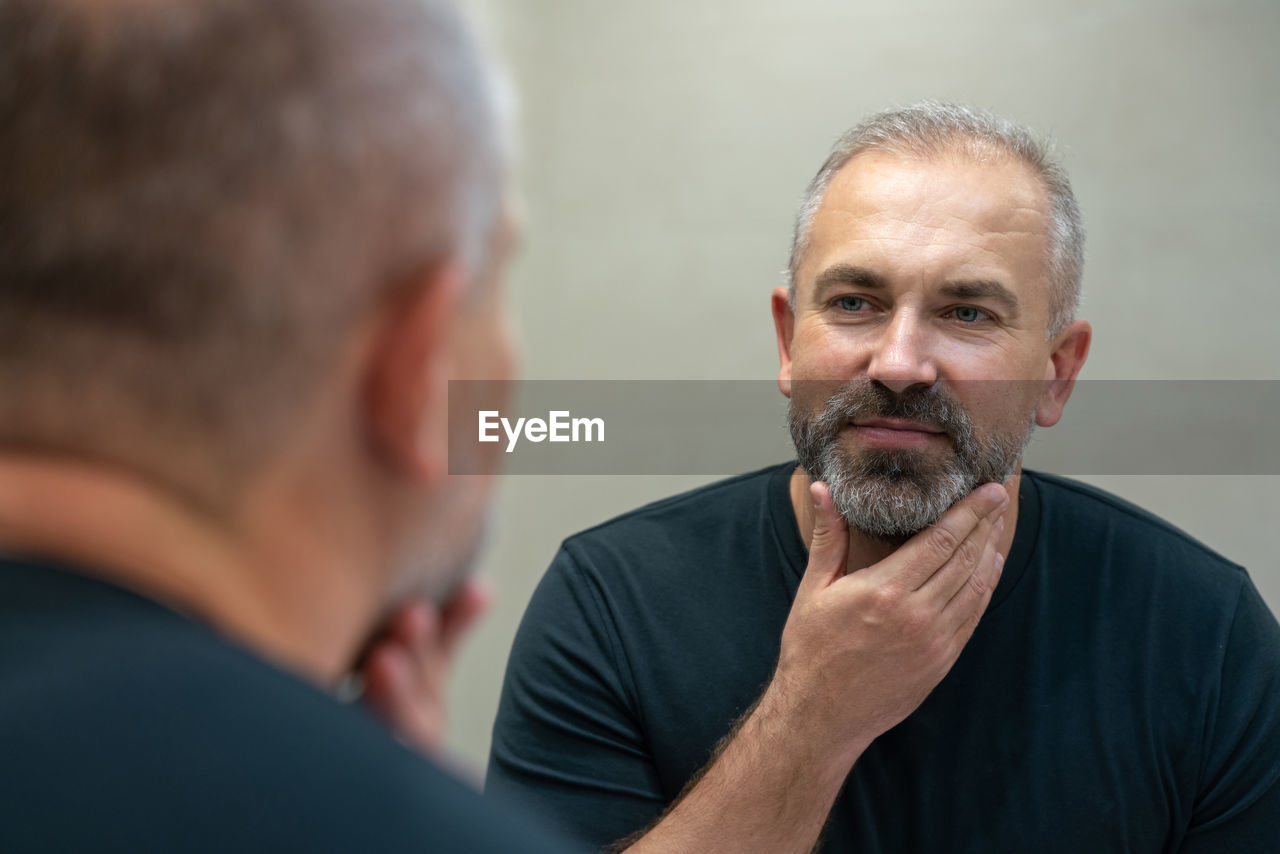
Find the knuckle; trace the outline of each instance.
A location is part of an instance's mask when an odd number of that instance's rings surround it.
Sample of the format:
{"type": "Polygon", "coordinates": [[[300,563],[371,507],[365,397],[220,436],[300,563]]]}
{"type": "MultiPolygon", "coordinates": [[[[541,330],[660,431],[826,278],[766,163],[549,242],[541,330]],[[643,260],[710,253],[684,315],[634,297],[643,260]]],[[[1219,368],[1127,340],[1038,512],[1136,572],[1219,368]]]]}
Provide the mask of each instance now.
{"type": "Polygon", "coordinates": [[[812,533],[810,552],[811,558],[810,563],[812,563],[812,553],[828,545],[831,536],[830,529],[820,520],[816,523],[812,533]]]}
{"type": "Polygon", "coordinates": [[[875,611],[882,613],[890,613],[897,609],[900,599],[897,589],[891,585],[882,585],[874,588],[870,594],[871,605],[875,611]]]}
{"type": "Polygon", "coordinates": [[[946,661],[951,658],[952,650],[951,639],[938,635],[934,635],[929,641],[926,647],[926,654],[932,661],[946,661]]]}
{"type": "Polygon", "coordinates": [[[932,530],[930,537],[930,541],[937,554],[946,557],[954,554],[963,542],[950,529],[937,524],[932,530]]]}
{"type": "Polygon", "coordinates": [[[977,564],[981,556],[981,548],[971,539],[965,539],[958,547],[955,552],[964,564],[968,566],[973,566],[977,564]]]}
{"type": "Polygon", "coordinates": [[[901,624],[903,631],[910,637],[923,637],[927,635],[932,625],[932,616],[926,611],[916,608],[907,611],[902,617],[901,624]]]}
{"type": "Polygon", "coordinates": [[[972,493],[953,508],[954,518],[957,524],[962,526],[967,530],[979,525],[986,515],[980,504],[976,503],[972,493]]]}
{"type": "Polygon", "coordinates": [[[986,497],[979,499],[973,492],[968,497],[975,499],[967,504],[967,510],[970,516],[977,522],[991,517],[999,505],[994,505],[990,504],[990,497],[986,497]]]}
{"type": "Polygon", "coordinates": [[[976,572],[969,576],[967,583],[972,592],[980,598],[984,597],[989,591],[991,586],[976,572]]]}
{"type": "Polygon", "coordinates": [[[963,637],[967,640],[976,629],[984,611],[984,608],[980,603],[965,620],[963,624],[963,637]]]}

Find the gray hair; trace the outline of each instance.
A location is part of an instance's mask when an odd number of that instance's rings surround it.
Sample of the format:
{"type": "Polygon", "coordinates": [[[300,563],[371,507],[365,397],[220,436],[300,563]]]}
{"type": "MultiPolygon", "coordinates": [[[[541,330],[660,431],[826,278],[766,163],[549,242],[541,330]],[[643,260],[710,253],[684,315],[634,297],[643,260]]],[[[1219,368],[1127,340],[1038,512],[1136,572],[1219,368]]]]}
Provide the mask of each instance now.
{"type": "Polygon", "coordinates": [[[0,444],[99,457],[172,482],[230,481],[287,439],[292,420],[317,394],[359,317],[414,273],[452,256],[481,268],[506,187],[507,147],[496,79],[461,10],[448,0],[194,0],[181,3],[87,2],[80,0],[0,0],[0,444]]]}
{"type": "Polygon", "coordinates": [[[1074,318],[1079,302],[1084,258],[1084,230],[1079,209],[1066,173],[1049,142],[1026,127],[981,110],[929,101],[883,112],[871,116],[842,136],[807,188],[796,218],[787,278],[793,301],[799,266],[809,246],[811,226],[828,187],[838,172],[858,154],[874,150],[906,156],[932,157],[956,153],[977,160],[1002,155],[1015,157],[1031,167],[1042,181],[1049,199],[1048,272],[1050,296],[1049,338],[1061,332],[1074,318]]]}

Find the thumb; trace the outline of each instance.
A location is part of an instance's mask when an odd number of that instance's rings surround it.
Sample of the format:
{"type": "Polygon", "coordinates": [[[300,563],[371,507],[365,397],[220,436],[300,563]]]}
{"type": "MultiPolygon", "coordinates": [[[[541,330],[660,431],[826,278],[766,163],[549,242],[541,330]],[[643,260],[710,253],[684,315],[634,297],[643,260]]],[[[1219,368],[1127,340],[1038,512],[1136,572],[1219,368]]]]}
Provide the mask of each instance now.
{"type": "Polygon", "coordinates": [[[813,499],[814,519],[808,564],[802,586],[815,585],[819,587],[825,587],[843,575],[846,568],[848,548],[848,535],[846,523],[835,507],[827,485],[819,481],[810,485],[810,494],[813,499]]]}

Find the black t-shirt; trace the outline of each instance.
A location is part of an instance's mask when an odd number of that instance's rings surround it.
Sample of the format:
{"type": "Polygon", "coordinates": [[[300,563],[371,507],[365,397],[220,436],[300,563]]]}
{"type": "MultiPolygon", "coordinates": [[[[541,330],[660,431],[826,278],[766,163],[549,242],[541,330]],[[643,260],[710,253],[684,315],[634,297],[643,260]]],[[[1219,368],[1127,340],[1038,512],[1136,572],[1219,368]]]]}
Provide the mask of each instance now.
{"type": "MultiPolygon", "coordinates": [[[[1162,521],[1106,493],[1068,480],[1027,472],[1022,479],[1016,536],[990,607],[953,669],[908,720],[878,738],[855,764],[831,815],[822,851],[885,854],[908,852],[1280,852],[1280,628],[1243,570],[1162,521]]],[[[765,686],[775,665],[782,630],[807,558],[788,495],[789,464],[722,482],[645,507],[566,540],[532,599],[512,650],[493,738],[487,790],[522,800],[595,846],[604,845],[642,828],[659,816],[765,686]]]]}
{"type": "Polygon", "coordinates": [[[559,851],[509,820],[477,794],[399,744],[374,718],[271,666],[229,642],[204,625],[115,586],[39,561],[0,559],[0,851],[8,852],[467,852],[559,851]]]}

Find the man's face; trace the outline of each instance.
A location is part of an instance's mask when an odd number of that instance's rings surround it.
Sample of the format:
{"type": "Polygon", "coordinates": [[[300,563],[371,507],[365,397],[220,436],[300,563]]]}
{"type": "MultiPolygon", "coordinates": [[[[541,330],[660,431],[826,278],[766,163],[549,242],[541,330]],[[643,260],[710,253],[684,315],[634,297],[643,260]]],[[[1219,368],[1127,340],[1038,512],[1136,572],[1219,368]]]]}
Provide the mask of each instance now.
{"type": "Polygon", "coordinates": [[[1052,378],[1047,271],[1047,201],[1044,189],[1028,166],[1001,158],[981,164],[957,157],[919,159],[869,151],[852,159],[831,183],[812,224],[809,246],[797,273],[794,313],[775,304],[782,364],[779,383],[791,398],[790,415],[800,461],[813,478],[827,481],[838,508],[854,528],[883,539],[902,539],[933,523],[952,503],[984,481],[1005,481],[1014,474],[1033,425],[1045,381],[1052,378]]]}

